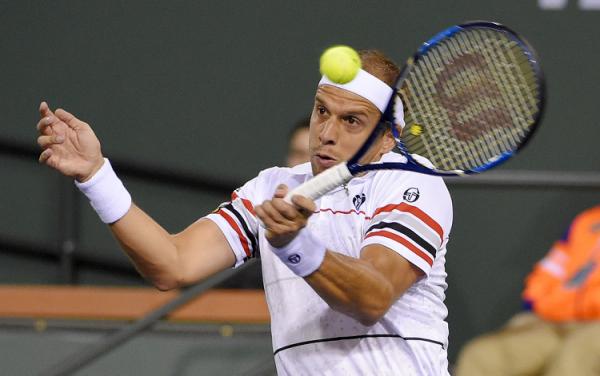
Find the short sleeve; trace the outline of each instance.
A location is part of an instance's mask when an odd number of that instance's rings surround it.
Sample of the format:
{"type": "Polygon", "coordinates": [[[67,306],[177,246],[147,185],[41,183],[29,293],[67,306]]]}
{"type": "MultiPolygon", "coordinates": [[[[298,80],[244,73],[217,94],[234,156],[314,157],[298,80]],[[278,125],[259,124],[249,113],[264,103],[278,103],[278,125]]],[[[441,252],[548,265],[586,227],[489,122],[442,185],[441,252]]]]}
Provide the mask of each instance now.
{"type": "Polygon", "coordinates": [[[445,247],[448,239],[452,223],[452,203],[447,188],[441,178],[406,172],[388,172],[378,176],[371,195],[375,198],[370,218],[367,224],[361,249],[370,244],[379,244],[391,249],[399,254],[428,275],[439,251],[445,247]]]}
{"type": "Polygon", "coordinates": [[[253,202],[248,198],[257,196],[258,182],[258,178],[255,178],[233,192],[230,201],[222,203],[215,211],[204,217],[216,223],[225,236],[235,255],[236,259],[235,268],[249,259],[254,257],[259,254],[257,237],[258,231],[258,222],[254,210],[253,202]]]}

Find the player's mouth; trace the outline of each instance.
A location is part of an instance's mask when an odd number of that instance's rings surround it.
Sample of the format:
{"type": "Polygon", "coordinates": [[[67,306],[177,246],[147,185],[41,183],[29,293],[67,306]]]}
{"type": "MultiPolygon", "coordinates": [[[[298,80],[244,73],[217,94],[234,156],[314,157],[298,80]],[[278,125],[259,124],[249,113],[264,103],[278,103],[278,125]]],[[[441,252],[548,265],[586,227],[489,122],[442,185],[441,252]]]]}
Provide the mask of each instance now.
{"type": "Polygon", "coordinates": [[[323,153],[316,153],[314,156],[315,161],[318,165],[324,169],[326,169],[338,164],[338,160],[331,156],[327,154],[323,153]]]}

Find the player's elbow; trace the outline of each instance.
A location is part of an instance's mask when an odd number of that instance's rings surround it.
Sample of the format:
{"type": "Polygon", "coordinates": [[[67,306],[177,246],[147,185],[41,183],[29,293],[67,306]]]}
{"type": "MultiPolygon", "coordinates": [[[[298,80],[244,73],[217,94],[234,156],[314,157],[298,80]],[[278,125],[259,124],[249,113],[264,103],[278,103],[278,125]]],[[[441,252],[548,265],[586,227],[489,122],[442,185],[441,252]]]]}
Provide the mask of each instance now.
{"type": "Polygon", "coordinates": [[[384,316],[374,315],[361,315],[361,316],[357,318],[361,325],[369,327],[374,325],[384,316]]]}
{"type": "Polygon", "coordinates": [[[177,281],[176,279],[170,278],[159,278],[157,279],[153,279],[151,282],[154,287],[159,290],[165,292],[163,291],[168,291],[180,288],[181,286],[177,281]]]}
{"type": "Polygon", "coordinates": [[[375,324],[385,316],[393,302],[393,295],[391,291],[382,291],[380,294],[368,296],[365,300],[363,300],[356,311],[355,317],[363,326],[371,326],[375,324]]]}
{"type": "Polygon", "coordinates": [[[163,273],[149,278],[149,280],[155,288],[161,291],[168,291],[181,288],[188,285],[184,277],[176,273],[163,273]]]}
{"type": "Polygon", "coordinates": [[[356,315],[356,319],[364,326],[372,326],[378,322],[387,312],[390,306],[380,307],[372,307],[369,309],[363,309],[356,315]]]}
{"type": "Polygon", "coordinates": [[[167,291],[181,288],[191,284],[194,282],[191,276],[187,275],[186,269],[176,262],[172,262],[153,266],[152,268],[147,268],[144,274],[149,282],[157,289],[161,291],[167,291]]]}

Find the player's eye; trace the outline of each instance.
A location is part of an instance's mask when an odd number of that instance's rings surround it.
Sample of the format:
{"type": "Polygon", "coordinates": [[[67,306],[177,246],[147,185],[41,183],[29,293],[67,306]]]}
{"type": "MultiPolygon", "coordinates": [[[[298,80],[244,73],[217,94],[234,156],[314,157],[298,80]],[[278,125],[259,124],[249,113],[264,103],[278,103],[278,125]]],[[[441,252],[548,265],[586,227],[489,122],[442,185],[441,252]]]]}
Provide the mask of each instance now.
{"type": "Polygon", "coordinates": [[[320,105],[319,104],[316,108],[317,113],[321,115],[327,114],[326,113],[327,111],[325,107],[320,105]]]}
{"type": "Polygon", "coordinates": [[[358,126],[360,123],[359,119],[353,116],[346,116],[344,119],[346,123],[352,126],[358,126]]]}

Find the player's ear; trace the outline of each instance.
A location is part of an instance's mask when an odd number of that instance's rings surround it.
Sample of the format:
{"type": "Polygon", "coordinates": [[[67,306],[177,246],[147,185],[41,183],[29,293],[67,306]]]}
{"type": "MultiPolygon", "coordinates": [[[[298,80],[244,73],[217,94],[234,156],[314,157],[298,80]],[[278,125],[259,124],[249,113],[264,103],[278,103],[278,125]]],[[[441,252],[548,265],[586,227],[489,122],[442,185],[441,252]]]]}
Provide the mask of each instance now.
{"type": "Polygon", "coordinates": [[[390,152],[394,147],[396,143],[391,130],[389,129],[390,128],[386,129],[383,135],[382,150],[380,151],[384,154],[390,152]]]}

